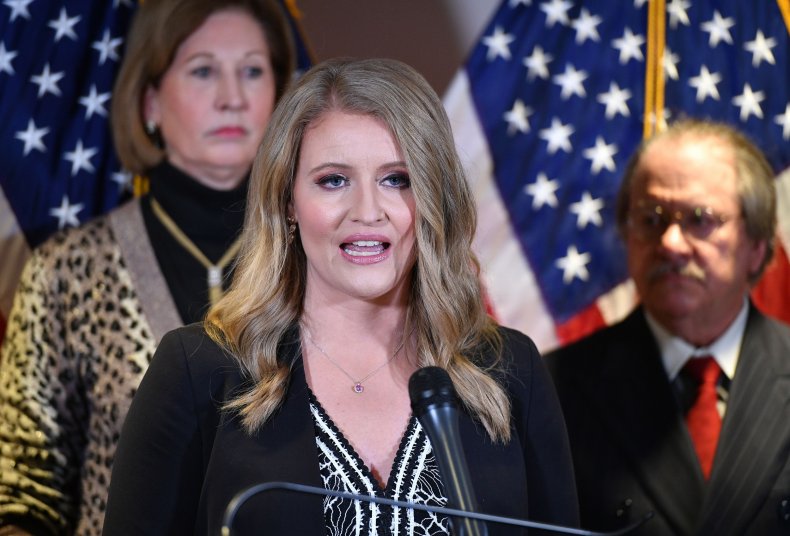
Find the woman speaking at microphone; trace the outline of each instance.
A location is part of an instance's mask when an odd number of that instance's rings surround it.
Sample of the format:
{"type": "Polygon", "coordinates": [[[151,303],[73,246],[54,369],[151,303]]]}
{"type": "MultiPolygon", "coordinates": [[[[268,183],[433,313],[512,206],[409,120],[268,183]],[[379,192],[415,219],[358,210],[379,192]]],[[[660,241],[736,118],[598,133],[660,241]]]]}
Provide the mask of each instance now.
{"type": "MultiPolygon", "coordinates": [[[[447,494],[429,438],[411,411],[407,382],[420,367],[437,366],[447,370],[461,401],[459,430],[480,512],[572,526],[579,521],[566,433],[558,403],[536,347],[526,335],[496,325],[486,314],[471,244],[475,228],[475,209],[440,99],[415,70],[394,60],[333,60],[314,67],[284,96],[273,115],[252,170],[242,247],[230,291],[211,309],[205,322],[174,330],[164,337],[135,398],[123,431],[113,471],[105,534],[219,534],[226,506],[238,492],[261,482],[285,481],[433,506],[445,506],[447,494]]],[[[239,511],[233,527],[238,534],[448,534],[450,527],[446,516],[403,508],[279,491],[255,495],[239,511]]],[[[513,529],[489,526],[491,535],[513,529]]]]}

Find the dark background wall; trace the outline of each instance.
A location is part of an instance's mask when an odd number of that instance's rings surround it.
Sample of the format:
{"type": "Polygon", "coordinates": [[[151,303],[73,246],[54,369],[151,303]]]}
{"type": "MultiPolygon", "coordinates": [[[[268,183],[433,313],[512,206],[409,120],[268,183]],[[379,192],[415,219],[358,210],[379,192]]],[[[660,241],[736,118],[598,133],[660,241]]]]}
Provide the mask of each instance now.
{"type": "Polygon", "coordinates": [[[338,56],[371,57],[391,57],[408,63],[420,71],[441,96],[455,72],[459,69],[501,0],[296,0],[303,14],[302,26],[315,56],[318,61],[338,56]]]}

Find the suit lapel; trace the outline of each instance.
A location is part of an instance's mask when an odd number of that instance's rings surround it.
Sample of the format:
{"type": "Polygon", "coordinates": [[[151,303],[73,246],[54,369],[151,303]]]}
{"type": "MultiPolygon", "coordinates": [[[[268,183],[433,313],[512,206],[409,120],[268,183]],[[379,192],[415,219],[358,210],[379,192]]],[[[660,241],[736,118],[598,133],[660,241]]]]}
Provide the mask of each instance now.
{"type": "Polygon", "coordinates": [[[703,512],[703,528],[705,533],[742,533],[748,521],[765,500],[785,462],[782,452],[787,452],[790,444],[790,407],[787,402],[790,391],[790,350],[777,333],[777,328],[752,307],[744,336],[737,369],[730,391],[730,396],[711,476],[710,489],[703,512]]]}
{"type": "Polygon", "coordinates": [[[594,387],[599,391],[593,398],[601,401],[600,414],[628,460],[635,476],[661,513],[678,533],[691,533],[702,503],[704,482],[692,446],[683,422],[676,409],[676,403],[660,359],[659,353],[642,313],[640,309],[625,321],[620,332],[614,335],[609,352],[610,358],[600,372],[600,380],[594,387]]]}

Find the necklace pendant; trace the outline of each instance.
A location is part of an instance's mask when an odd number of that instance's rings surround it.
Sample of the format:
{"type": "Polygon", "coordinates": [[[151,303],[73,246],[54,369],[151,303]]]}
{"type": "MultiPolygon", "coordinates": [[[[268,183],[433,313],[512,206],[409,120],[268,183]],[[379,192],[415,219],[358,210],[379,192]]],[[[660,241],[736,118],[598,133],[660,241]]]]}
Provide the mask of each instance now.
{"type": "Polygon", "coordinates": [[[360,382],[356,382],[352,387],[352,388],[355,393],[359,394],[363,393],[364,389],[364,387],[360,382]]]}
{"type": "Polygon", "coordinates": [[[208,287],[216,287],[222,285],[222,267],[215,265],[208,267],[207,271],[208,287]]]}

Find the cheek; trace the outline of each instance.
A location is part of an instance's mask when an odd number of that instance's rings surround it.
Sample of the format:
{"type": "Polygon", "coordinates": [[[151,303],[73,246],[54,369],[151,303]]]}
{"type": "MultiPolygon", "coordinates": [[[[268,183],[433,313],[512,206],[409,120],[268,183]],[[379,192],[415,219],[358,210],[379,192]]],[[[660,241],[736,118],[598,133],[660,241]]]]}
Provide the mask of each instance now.
{"type": "Polygon", "coordinates": [[[648,262],[649,254],[649,249],[640,243],[633,241],[626,242],[627,254],[627,262],[629,271],[636,277],[638,277],[644,264],[648,262]]]}
{"type": "Polygon", "coordinates": [[[163,125],[165,129],[169,129],[173,132],[177,133],[179,138],[185,139],[194,138],[200,130],[202,119],[205,115],[205,108],[198,101],[186,102],[182,99],[170,99],[162,109],[163,115],[163,125]]]}
{"type": "Polygon", "coordinates": [[[297,203],[295,207],[296,216],[298,221],[299,231],[303,243],[308,244],[316,244],[328,240],[337,227],[337,216],[332,210],[328,210],[326,206],[317,206],[297,203]]]}

